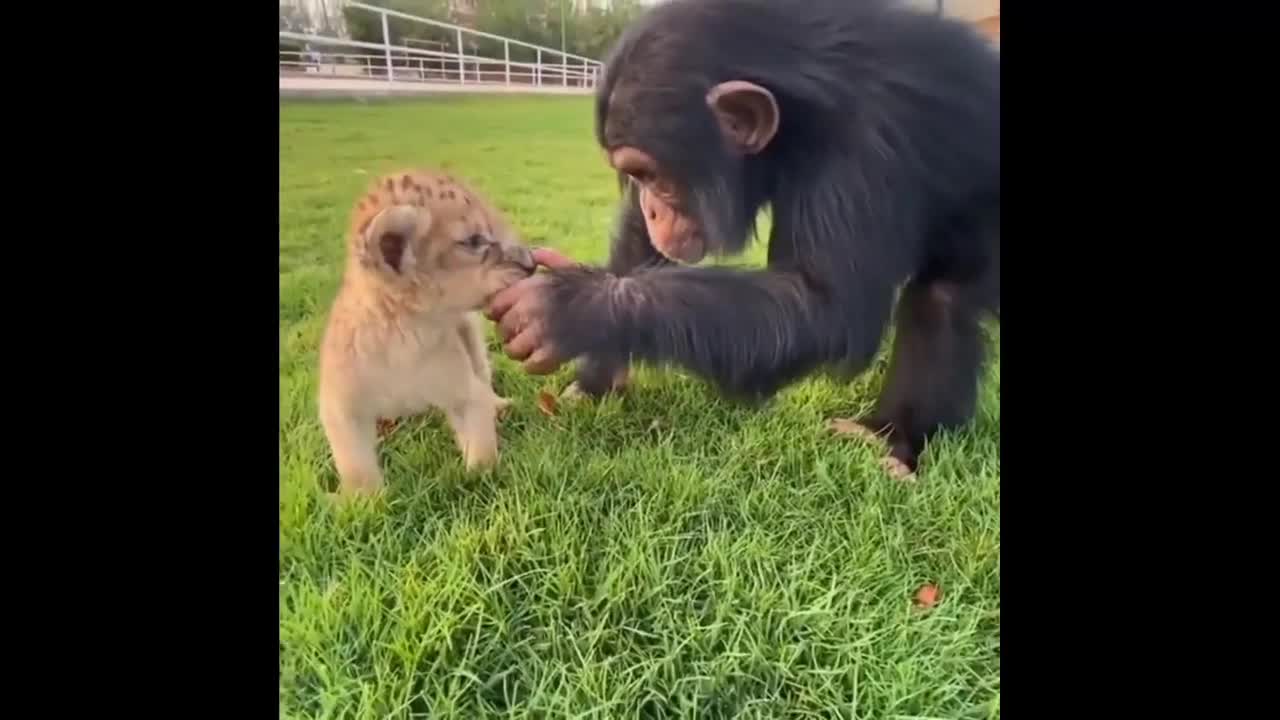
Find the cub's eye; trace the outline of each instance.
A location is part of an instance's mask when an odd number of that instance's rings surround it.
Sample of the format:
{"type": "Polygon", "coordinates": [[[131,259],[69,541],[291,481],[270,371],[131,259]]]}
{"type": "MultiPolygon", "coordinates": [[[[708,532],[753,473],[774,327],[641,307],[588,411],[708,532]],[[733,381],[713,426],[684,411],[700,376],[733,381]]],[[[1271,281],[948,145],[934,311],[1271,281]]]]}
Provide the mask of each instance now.
{"type": "Polygon", "coordinates": [[[482,248],[488,243],[487,239],[482,235],[478,234],[473,234],[459,243],[468,249],[475,250],[482,248]]]}

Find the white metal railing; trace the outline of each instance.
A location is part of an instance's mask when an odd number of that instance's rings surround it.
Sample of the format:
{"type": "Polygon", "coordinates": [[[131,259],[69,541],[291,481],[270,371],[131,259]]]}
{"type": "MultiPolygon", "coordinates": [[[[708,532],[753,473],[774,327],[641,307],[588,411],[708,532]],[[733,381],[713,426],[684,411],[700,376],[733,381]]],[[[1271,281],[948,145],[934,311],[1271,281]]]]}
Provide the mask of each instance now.
{"type": "Polygon", "coordinates": [[[312,34],[280,31],[278,37],[323,46],[353,48],[376,52],[306,51],[280,51],[280,72],[299,72],[355,78],[377,78],[389,82],[448,82],[462,84],[511,84],[589,89],[594,88],[604,64],[599,61],[518,40],[358,2],[348,2],[347,6],[376,13],[381,16],[383,43],[373,43],[312,34]],[[455,51],[443,51],[391,44],[388,16],[413,21],[455,31],[455,51]],[[496,58],[466,54],[464,39],[468,36],[498,41],[503,44],[503,58],[496,58]],[[511,50],[512,45],[535,50],[535,62],[512,61],[511,50]]]}

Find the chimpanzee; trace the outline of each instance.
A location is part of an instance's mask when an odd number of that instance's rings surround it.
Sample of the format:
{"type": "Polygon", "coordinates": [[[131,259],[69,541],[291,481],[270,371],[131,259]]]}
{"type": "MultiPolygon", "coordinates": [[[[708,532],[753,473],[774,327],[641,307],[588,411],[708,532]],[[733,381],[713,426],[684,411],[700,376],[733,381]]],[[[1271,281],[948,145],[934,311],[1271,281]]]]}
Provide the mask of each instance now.
{"type": "Polygon", "coordinates": [[[760,400],[821,367],[859,373],[870,366],[892,313],[896,331],[884,388],[861,428],[887,438],[891,471],[913,473],[927,438],[940,428],[964,424],[974,415],[984,352],[979,320],[985,312],[999,319],[1000,171],[1000,64],[997,50],[965,23],[884,0],[672,0],[654,8],[625,32],[608,58],[596,99],[597,138],[623,183],[625,199],[607,268],[584,267],[542,252],[550,270],[522,281],[492,299],[489,309],[510,354],[533,373],[549,373],[567,360],[581,358],[577,383],[588,395],[604,393],[624,382],[630,361],[676,364],[711,380],[727,395],[760,400]],[[707,256],[741,252],[755,232],[756,215],[767,205],[773,214],[765,270],[691,266],[707,256]]]}

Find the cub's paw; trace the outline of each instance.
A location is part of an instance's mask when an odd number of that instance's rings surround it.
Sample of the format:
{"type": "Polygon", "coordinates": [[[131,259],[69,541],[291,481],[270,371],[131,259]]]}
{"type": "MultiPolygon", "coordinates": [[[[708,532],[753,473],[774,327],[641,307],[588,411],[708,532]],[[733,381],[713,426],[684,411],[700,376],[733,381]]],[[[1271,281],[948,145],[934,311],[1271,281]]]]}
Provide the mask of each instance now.
{"type": "Polygon", "coordinates": [[[500,396],[495,396],[494,403],[496,415],[497,419],[502,419],[508,415],[513,403],[512,399],[500,396]]]}

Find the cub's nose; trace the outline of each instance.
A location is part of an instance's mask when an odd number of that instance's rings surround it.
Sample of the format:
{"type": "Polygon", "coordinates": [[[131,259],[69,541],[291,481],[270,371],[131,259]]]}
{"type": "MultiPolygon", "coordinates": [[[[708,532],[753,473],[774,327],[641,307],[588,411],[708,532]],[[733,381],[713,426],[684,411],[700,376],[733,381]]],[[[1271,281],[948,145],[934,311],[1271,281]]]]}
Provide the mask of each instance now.
{"type": "Polygon", "coordinates": [[[520,267],[531,275],[536,269],[536,264],[530,250],[522,245],[514,245],[507,248],[505,253],[508,261],[520,267]]]}

